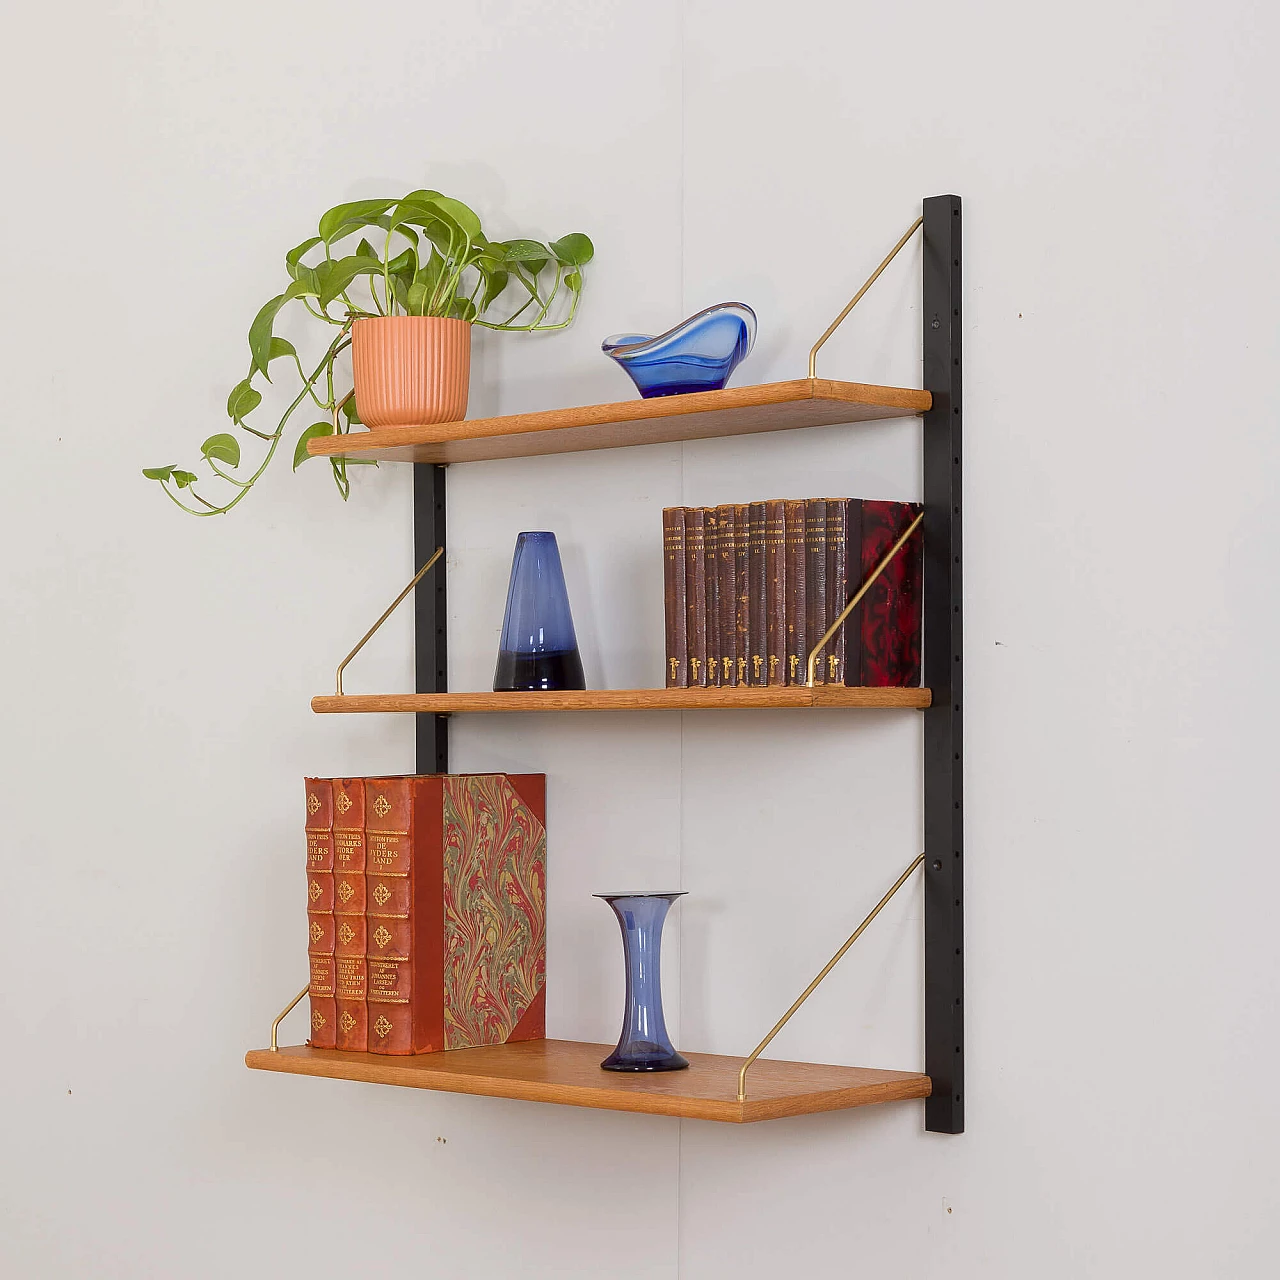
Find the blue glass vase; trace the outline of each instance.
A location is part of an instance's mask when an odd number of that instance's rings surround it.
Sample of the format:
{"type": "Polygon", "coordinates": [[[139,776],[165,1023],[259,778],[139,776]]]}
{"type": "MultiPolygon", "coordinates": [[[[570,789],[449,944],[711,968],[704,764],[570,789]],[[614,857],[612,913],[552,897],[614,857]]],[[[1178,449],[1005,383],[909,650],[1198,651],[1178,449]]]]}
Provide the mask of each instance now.
{"type": "Polygon", "coordinates": [[[643,894],[596,894],[613,908],[621,927],[626,975],[625,1009],[622,1031],[617,1047],[601,1064],[603,1069],[618,1071],[668,1071],[688,1068],[688,1061],[673,1048],[666,1030],[662,1002],[660,960],[662,928],[670,906],[683,892],[643,894]]]}
{"type": "Polygon", "coordinates": [[[586,688],[555,533],[542,531],[519,533],[516,544],[493,687],[495,691],[554,690],[581,690],[586,688]]]}
{"type": "Polygon", "coordinates": [[[740,362],[751,352],[756,330],[756,316],[750,307],[739,303],[725,303],[704,309],[662,335],[618,334],[605,339],[601,349],[626,370],[644,398],[722,389],[740,362]]]}

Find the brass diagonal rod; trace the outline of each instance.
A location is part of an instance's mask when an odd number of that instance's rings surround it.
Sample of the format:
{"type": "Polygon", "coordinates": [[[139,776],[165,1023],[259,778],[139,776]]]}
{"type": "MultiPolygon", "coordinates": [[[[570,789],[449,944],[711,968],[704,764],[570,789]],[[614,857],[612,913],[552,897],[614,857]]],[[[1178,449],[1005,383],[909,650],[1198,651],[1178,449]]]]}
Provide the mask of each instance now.
{"type": "Polygon", "coordinates": [[[309,992],[309,984],[302,989],[276,1018],[271,1025],[270,1042],[270,1050],[278,1053],[278,1043],[277,1034],[280,1023],[309,992]]]}
{"type": "Polygon", "coordinates": [[[806,687],[813,687],[815,683],[816,661],[819,653],[835,634],[877,579],[902,549],[925,517],[922,510],[873,571],[813,648],[808,656],[806,687]]]}
{"type": "Polygon", "coordinates": [[[923,225],[923,217],[919,217],[912,225],[814,345],[809,354],[808,378],[816,378],[816,360],[818,351],[835,331],[880,275],[917,230],[923,225]]]}
{"type": "Polygon", "coordinates": [[[739,1073],[737,1097],[739,1102],[746,1102],[746,1074],[748,1069],[761,1053],[830,972],[874,919],[924,860],[925,854],[920,853],[817,976],[745,1060],[739,1073]]]}
{"type": "Polygon", "coordinates": [[[346,667],[398,606],[414,589],[425,575],[440,558],[443,554],[444,548],[439,546],[435,552],[417,573],[405,589],[400,593],[338,667],[336,674],[336,696],[343,696],[342,675],[346,667]]]}

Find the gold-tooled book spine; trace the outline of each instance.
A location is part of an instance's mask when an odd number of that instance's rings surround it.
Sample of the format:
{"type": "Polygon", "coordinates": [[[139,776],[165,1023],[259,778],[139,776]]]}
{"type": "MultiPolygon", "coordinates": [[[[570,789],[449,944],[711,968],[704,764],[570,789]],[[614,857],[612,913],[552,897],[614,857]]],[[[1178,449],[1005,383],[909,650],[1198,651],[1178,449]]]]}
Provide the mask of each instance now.
{"type": "Polygon", "coordinates": [[[767,664],[765,683],[770,686],[779,686],[787,684],[787,628],[786,609],[787,587],[787,565],[785,541],[785,504],[779,500],[771,500],[765,503],[765,534],[766,595],[765,600],[767,664]]]}
{"type": "Polygon", "coordinates": [[[363,779],[333,779],[334,817],[335,1010],[337,1021],[337,1049],[362,1052],[368,1049],[366,877],[366,849],[364,787],[363,779]]]}
{"type": "Polygon", "coordinates": [[[308,957],[309,963],[309,997],[311,1016],[310,1045],[319,1048],[335,1048],[337,1025],[335,998],[335,939],[334,896],[333,796],[331,780],[307,778],[305,782],[306,806],[308,957]]]}
{"type": "Polygon", "coordinates": [[[685,566],[685,512],[683,508],[676,507],[663,510],[664,558],[664,599],[666,654],[665,687],[687,687],[689,682],[685,566]]]}
{"type": "Polygon", "coordinates": [[[705,510],[701,508],[685,508],[687,636],[690,687],[706,687],[708,683],[707,658],[707,628],[705,554],[705,539],[706,531],[705,510]]]}
{"type": "Polygon", "coordinates": [[[749,618],[750,609],[749,556],[749,508],[747,504],[737,504],[733,507],[734,531],[734,620],[735,642],[735,683],[739,686],[749,685],[748,670],[750,659],[749,618]]]}
{"type": "Polygon", "coordinates": [[[736,626],[735,541],[736,536],[735,511],[733,505],[722,505],[716,509],[718,536],[716,563],[718,631],[720,655],[720,687],[732,687],[737,685],[737,630],[736,626]]]}
{"type": "MultiPolygon", "coordinates": [[[[827,519],[827,498],[818,498],[805,501],[806,606],[807,613],[806,650],[801,667],[802,679],[807,677],[808,650],[816,646],[829,625],[828,606],[826,529],[827,519]]],[[[824,659],[828,650],[824,648],[814,669],[814,684],[826,685],[826,667],[824,659]]]]}
{"type": "Polygon", "coordinates": [[[807,659],[807,613],[805,531],[805,518],[806,504],[804,500],[790,500],[785,503],[787,669],[787,685],[802,685],[806,680],[805,666],[807,659]]]}
{"type": "Polygon", "coordinates": [[[747,683],[755,688],[768,684],[766,605],[767,594],[766,519],[764,502],[752,502],[748,507],[748,654],[747,683]]]}
{"type": "Polygon", "coordinates": [[[704,558],[706,631],[707,635],[707,687],[718,687],[721,683],[721,649],[718,560],[720,536],[717,508],[704,508],[704,558]]]}

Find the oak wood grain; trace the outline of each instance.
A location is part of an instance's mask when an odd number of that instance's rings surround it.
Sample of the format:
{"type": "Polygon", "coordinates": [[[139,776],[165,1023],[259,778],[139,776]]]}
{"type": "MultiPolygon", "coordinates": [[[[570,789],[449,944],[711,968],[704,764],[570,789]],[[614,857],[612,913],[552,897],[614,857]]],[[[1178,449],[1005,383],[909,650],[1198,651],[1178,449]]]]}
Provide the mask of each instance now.
{"type": "Polygon", "coordinates": [[[345,455],[352,458],[427,463],[468,462],[710,438],[919,415],[931,408],[931,395],[928,391],[809,378],[672,396],[420,426],[388,428],[310,440],[307,451],[313,456],[345,455]]]}
{"type": "Polygon", "coordinates": [[[245,1060],[249,1068],[486,1096],[735,1123],[745,1123],[928,1096],[932,1086],[928,1076],[919,1073],[758,1059],[749,1071],[746,1103],[735,1098],[741,1058],[688,1053],[689,1070],[665,1073],[614,1073],[598,1067],[613,1046],[554,1040],[543,1040],[398,1058],[301,1047],[249,1051],[245,1060]]]}
{"type": "Polygon", "coordinates": [[[793,709],[923,709],[931,705],[931,691],[926,688],[910,688],[819,686],[813,687],[763,687],[511,692],[467,692],[431,694],[317,695],[310,702],[314,713],[371,713],[388,712],[481,713],[589,711],[793,709]]]}

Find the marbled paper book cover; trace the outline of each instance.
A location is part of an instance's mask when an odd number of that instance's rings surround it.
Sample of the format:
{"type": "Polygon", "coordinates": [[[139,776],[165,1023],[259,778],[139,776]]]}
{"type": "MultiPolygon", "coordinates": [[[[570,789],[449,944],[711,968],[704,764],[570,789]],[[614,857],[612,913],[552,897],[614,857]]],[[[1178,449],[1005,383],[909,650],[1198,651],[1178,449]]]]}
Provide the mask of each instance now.
{"type": "Polygon", "coordinates": [[[369,1051],[387,1054],[409,1054],[541,1038],[545,1035],[546,895],[545,778],[541,775],[487,774],[365,779],[369,1051]]]}

